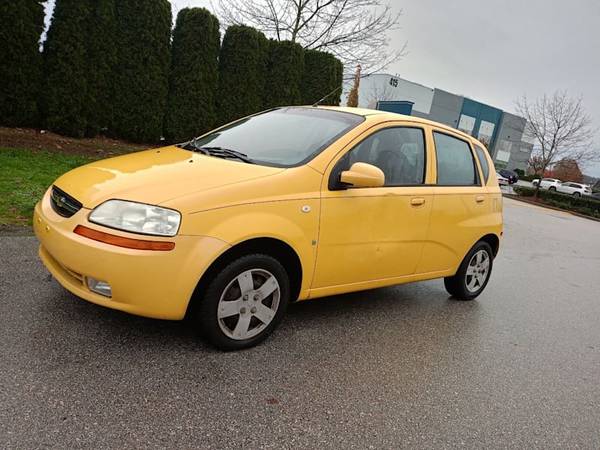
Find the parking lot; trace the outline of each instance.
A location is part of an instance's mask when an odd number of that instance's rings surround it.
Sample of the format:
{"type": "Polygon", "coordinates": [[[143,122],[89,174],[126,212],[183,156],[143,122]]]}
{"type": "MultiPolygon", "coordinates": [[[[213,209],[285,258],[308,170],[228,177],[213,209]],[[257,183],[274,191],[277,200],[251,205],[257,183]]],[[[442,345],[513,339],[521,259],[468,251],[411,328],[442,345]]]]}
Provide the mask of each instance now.
{"type": "Polygon", "coordinates": [[[489,286],[475,303],[449,300],[441,280],[328,298],[293,305],[279,330],[261,346],[238,353],[219,353],[198,340],[189,325],[138,318],[102,308],[77,299],[51,280],[37,257],[34,237],[0,237],[0,448],[76,447],[263,448],[600,448],[600,223],[505,199],[505,235],[489,286]]]}

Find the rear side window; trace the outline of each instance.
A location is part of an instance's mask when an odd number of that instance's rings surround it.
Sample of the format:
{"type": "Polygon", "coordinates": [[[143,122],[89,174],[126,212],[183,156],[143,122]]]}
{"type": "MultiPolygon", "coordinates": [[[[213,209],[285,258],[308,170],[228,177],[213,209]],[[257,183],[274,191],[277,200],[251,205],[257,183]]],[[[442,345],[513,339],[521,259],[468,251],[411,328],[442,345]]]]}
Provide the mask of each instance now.
{"type": "Polygon", "coordinates": [[[456,186],[470,186],[478,184],[478,180],[473,157],[469,144],[467,142],[442,133],[434,132],[434,139],[436,148],[437,162],[437,182],[439,185],[456,186]]]}
{"type": "Polygon", "coordinates": [[[480,164],[482,169],[483,175],[485,182],[487,182],[489,174],[489,167],[488,162],[486,156],[486,151],[482,148],[481,147],[476,145],[475,147],[480,164]]]}

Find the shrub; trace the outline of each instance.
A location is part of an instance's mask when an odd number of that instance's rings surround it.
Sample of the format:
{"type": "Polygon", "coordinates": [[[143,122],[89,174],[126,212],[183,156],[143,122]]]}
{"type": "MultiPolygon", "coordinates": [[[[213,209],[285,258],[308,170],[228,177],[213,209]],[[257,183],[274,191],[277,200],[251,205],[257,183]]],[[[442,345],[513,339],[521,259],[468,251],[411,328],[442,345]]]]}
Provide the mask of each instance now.
{"type": "Polygon", "coordinates": [[[0,123],[9,126],[35,126],[39,120],[38,111],[37,96],[39,92],[41,79],[41,60],[38,41],[43,30],[44,14],[42,2],[35,0],[22,0],[18,1],[4,1],[0,3],[0,109],[0,123]]]}
{"type": "Polygon", "coordinates": [[[328,53],[315,50],[306,50],[304,56],[305,63],[302,84],[303,103],[307,105],[312,105],[324,97],[331,93],[321,104],[328,105],[339,105],[341,96],[343,67],[342,63],[332,55],[328,53]]]}
{"type": "MultiPolygon", "coordinates": [[[[590,197],[575,197],[571,195],[545,190],[539,189],[538,194],[539,198],[546,204],[576,212],[594,217],[600,218],[600,200],[590,197]]],[[[533,197],[536,189],[522,186],[514,186],[513,189],[516,194],[523,197],[533,197]]]]}
{"type": "Polygon", "coordinates": [[[219,22],[209,11],[203,8],[186,8],[179,12],[173,35],[169,93],[165,123],[165,137],[169,140],[179,141],[188,139],[210,130],[216,124],[216,94],[218,83],[218,62],[220,41],[219,22]]]}
{"type": "Polygon", "coordinates": [[[52,21],[44,48],[44,69],[46,77],[44,84],[42,104],[45,126],[51,130],[63,134],[77,137],[81,137],[85,134],[87,123],[85,117],[85,103],[87,96],[86,35],[91,9],[91,0],[56,0],[52,21]]]}
{"type": "Polygon", "coordinates": [[[86,134],[93,137],[102,131],[108,131],[113,123],[114,81],[117,62],[116,17],[115,0],[95,0],[93,4],[90,18],[87,28],[86,42],[87,56],[87,67],[86,71],[87,91],[84,110],[87,123],[86,134]]]}
{"type": "Polygon", "coordinates": [[[303,49],[299,44],[288,41],[281,41],[269,40],[269,52],[267,73],[265,87],[265,107],[272,107],[302,104],[302,96],[301,89],[302,77],[304,70],[304,53],[303,49]]]}
{"type": "Polygon", "coordinates": [[[171,6],[168,0],[117,0],[117,34],[118,44],[117,57],[118,61],[115,79],[114,132],[119,137],[138,142],[154,142],[159,140],[161,136],[168,92],[168,83],[170,59],[171,15],[171,6]]]}
{"type": "Polygon", "coordinates": [[[219,86],[217,103],[218,107],[219,124],[224,124],[245,116],[261,111],[264,107],[264,100],[266,68],[268,53],[268,41],[262,33],[250,27],[238,25],[234,25],[227,28],[224,37],[219,58],[219,86]]]}

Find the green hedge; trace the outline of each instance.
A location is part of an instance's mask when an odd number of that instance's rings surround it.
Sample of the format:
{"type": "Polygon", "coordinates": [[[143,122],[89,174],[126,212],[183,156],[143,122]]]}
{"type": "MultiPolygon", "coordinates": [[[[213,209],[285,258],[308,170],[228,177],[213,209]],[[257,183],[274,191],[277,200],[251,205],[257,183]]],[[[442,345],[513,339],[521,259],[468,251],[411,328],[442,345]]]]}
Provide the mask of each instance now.
{"type": "Polygon", "coordinates": [[[288,41],[281,41],[269,40],[269,51],[268,66],[265,87],[265,108],[302,104],[302,94],[301,90],[302,78],[304,71],[304,50],[299,44],[288,41]]]}
{"type": "Polygon", "coordinates": [[[33,0],[26,0],[12,1],[4,0],[0,4],[0,124],[8,126],[36,126],[39,120],[37,98],[40,89],[41,75],[41,57],[39,51],[39,37],[43,30],[44,13],[41,1],[33,0]]]}
{"type": "Polygon", "coordinates": [[[162,134],[169,84],[168,80],[171,55],[170,50],[172,18],[170,1],[166,0],[119,0],[116,4],[118,51],[118,63],[114,72],[115,97],[114,110],[114,131],[116,136],[135,142],[158,142],[162,134]]]}
{"type": "Polygon", "coordinates": [[[225,124],[242,117],[261,111],[264,107],[264,100],[266,67],[268,55],[268,41],[264,34],[253,28],[241,25],[234,25],[227,28],[224,37],[219,58],[219,87],[217,103],[219,114],[219,124],[225,124]]]}
{"type": "Polygon", "coordinates": [[[44,69],[46,76],[42,94],[42,106],[46,127],[51,130],[64,135],[79,137],[83,137],[87,127],[87,121],[85,116],[87,92],[87,30],[91,14],[92,4],[91,0],[56,0],[52,21],[44,47],[44,69]]]}
{"type": "MultiPolygon", "coordinates": [[[[590,197],[575,197],[571,195],[540,189],[538,193],[539,198],[546,204],[552,206],[576,212],[582,214],[597,218],[600,218],[600,200],[590,197]]],[[[522,186],[513,186],[513,189],[516,194],[523,197],[534,197],[536,189],[522,186]]]]}
{"type": "Polygon", "coordinates": [[[306,105],[312,105],[324,97],[331,93],[321,104],[326,105],[340,105],[343,76],[343,65],[339,60],[329,53],[313,50],[306,50],[304,57],[305,62],[302,86],[303,103],[306,105]]]}
{"type": "Polygon", "coordinates": [[[179,12],[173,35],[170,86],[165,123],[165,136],[168,141],[182,141],[203,134],[213,128],[217,121],[216,102],[216,95],[218,83],[218,63],[220,40],[219,22],[217,18],[204,8],[185,8],[179,12]]]}

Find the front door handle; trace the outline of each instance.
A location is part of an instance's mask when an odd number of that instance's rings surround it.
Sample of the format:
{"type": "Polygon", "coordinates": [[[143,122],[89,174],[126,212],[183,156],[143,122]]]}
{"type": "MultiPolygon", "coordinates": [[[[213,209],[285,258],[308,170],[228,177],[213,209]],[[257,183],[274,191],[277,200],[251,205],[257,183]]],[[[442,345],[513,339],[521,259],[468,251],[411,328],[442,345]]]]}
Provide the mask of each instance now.
{"type": "Polygon", "coordinates": [[[412,199],[411,200],[411,205],[414,206],[420,206],[424,204],[425,203],[425,199],[423,198],[414,198],[412,199]]]}
{"type": "Polygon", "coordinates": [[[476,200],[477,203],[481,203],[485,201],[485,196],[479,195],[481,196],[477,196],[475,200],[476,200]]]}

